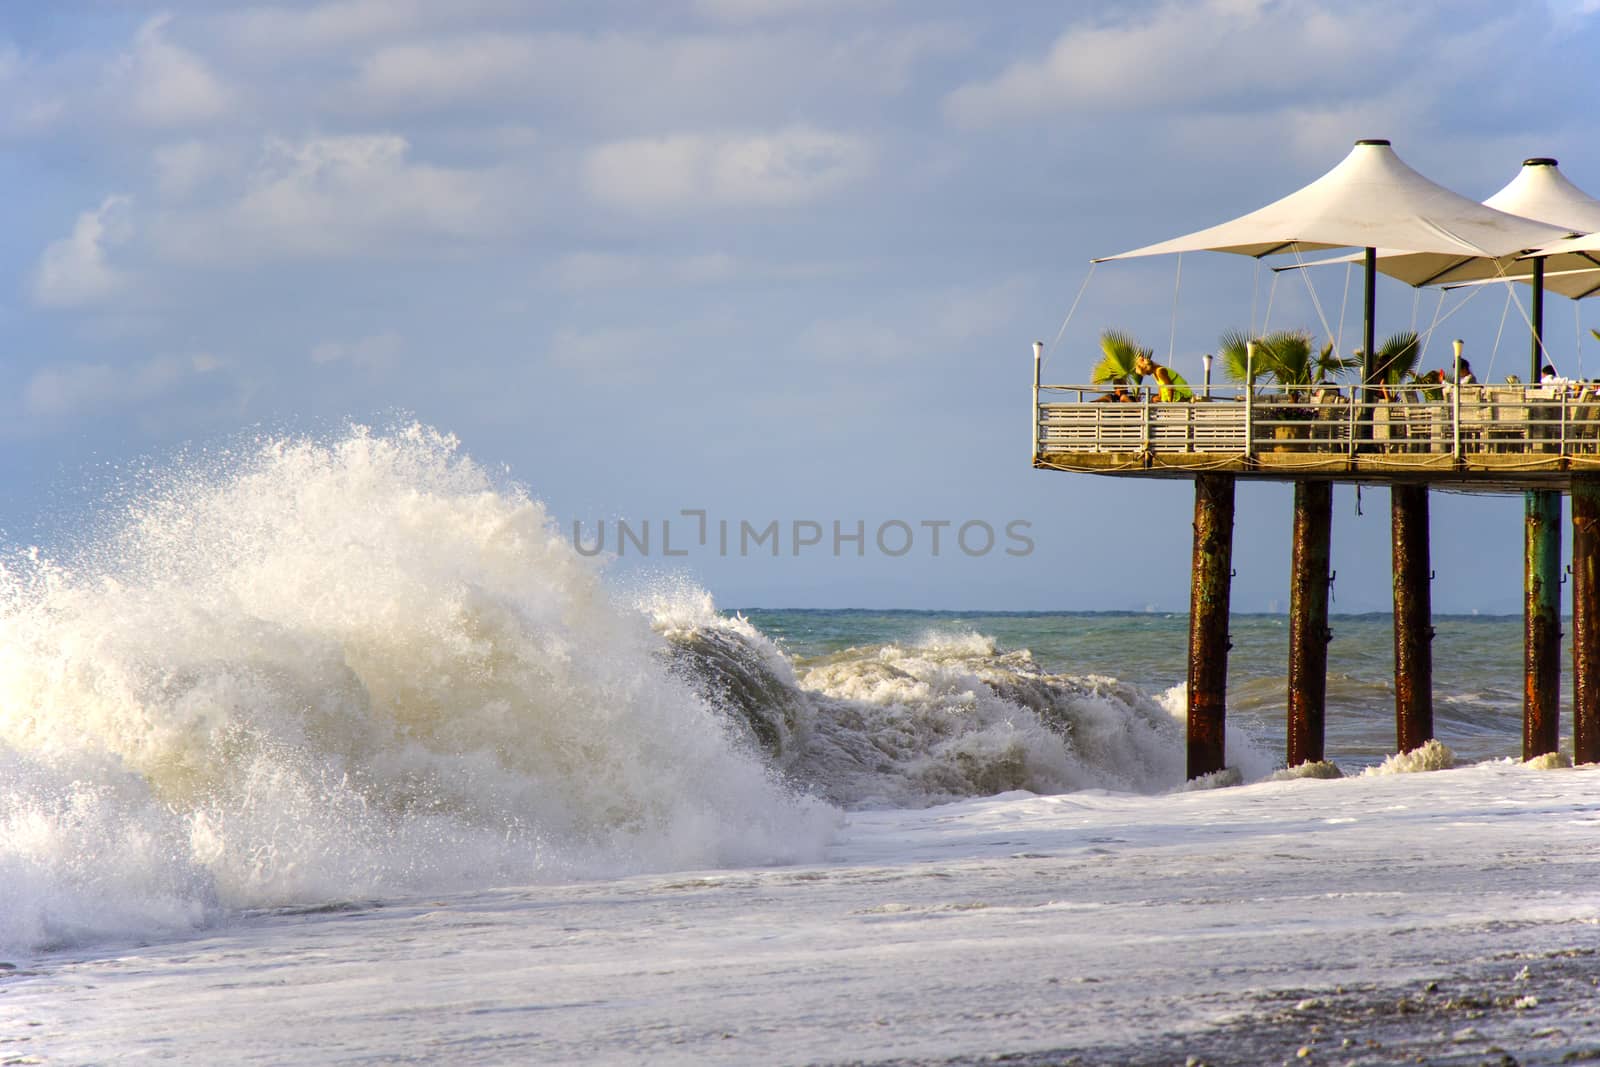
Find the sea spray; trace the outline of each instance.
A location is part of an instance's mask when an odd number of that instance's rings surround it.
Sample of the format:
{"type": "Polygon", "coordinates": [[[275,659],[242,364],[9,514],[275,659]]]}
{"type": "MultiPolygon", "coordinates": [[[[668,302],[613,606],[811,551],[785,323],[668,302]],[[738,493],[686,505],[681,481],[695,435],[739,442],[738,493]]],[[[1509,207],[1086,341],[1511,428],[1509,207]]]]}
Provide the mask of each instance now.
{"type": "Polygon", "coordinates": [[[306,904],[485,881],[815,857],[834,820],[826,807],[797,796],[730,736],[724,716],[661,666],[662,641],[639,613],[619,608],[599,577],[520,489],[496,484],[445,435],[415,426],[389,435],[358,429],[337,440],[268,439],[213,464],[183,464],[156,479],[66,561],[15,553],[0,575],[0,754],[8,771],[0,798],[0,869],[7,877],[4,937],[27,947],[204,922],[211,909],[306,904]]]}

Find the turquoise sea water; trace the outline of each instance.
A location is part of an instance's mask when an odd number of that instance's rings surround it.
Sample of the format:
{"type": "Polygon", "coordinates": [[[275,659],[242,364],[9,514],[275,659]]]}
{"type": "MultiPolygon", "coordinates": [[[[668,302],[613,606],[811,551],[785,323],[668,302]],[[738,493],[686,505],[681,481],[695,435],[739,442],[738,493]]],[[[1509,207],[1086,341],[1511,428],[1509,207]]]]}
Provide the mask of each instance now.
{"type": "MultiPolygon", "coordinates": [[[[1029,649],[1037,663],[1054,673],[1112,676],[1157,696],[1185,682],[1188,621],[1186,615],[1084,612],[1046,613],[979,613],[923,611],[748,610],[741,613],[804,665],[821,657],[893,643],[915,642],[930,635],[982,634],[994,639],[1000,650],[1029,649]]],[[[1435,732],[1464,761],[1520,756],[1522,683],[1522,618],[1499,616],[1437,616],[1433,644],[1435,732]]],[[[1337,762],[1358,767],[1379,762],[1394,749],[1392,625],[1388,614],[1333,616],[1329,661],[1328,756],[1337,762]]],[[[1284,729],[1288,624],[1286,615],[1234,615],[1230,624],[1229,709],[1232,722],[1243,724],[1268,747],[1281,747],[1284,729]]],[[[1570,716],[1564,708],[1563,745],[1570,748],[1570,716]]]]}

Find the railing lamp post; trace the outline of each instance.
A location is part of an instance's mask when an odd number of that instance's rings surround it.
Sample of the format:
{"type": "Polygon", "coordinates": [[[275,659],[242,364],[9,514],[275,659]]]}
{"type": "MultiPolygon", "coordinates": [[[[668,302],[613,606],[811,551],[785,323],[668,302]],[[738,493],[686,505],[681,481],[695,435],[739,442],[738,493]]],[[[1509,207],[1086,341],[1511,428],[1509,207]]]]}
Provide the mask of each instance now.
{"type": "Polygon", "coordinates": [[[1452,397],[1453,455],[1458,461],[1461,455],[1461,402],[1462,394],[1461,371],[1462,353],[1465,342],[1460,338],[1453,340],[1454,366],[1452,397]]]}
{"type": "Polygon", "coordinates": [[[1207,353],[1202,356],[1203,368],[1203,398],[1209,401],[1210,397],[1211,379],[1213,358],[1212,354],[1207,353]]]}
{"type": "Polygon", "coordinates": [[[1245,457],[1250,457],[1253,453],[1254,356],[1256,345],[1253,340],[1246,343],[1245,406],[1245,457]]]}

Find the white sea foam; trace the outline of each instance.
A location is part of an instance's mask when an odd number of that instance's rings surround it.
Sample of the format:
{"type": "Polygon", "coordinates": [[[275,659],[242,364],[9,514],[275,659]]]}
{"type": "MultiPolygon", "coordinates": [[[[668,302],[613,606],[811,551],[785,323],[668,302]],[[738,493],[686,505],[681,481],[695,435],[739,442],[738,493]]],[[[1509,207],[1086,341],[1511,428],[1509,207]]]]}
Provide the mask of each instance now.
{"type": "Polygon", "coordinates": [[[190,463],[150,486],[94,544],[57,564],[22,553],[0,571],[0,916],[0,943],[31,946],[204,922],[215,908],[282,906],[492,880],[781,860],[815,855],[834,822],[826,807],[794,796],[732,739],[723,716],[662,667],[663,643],[639,613],[618,607],[592,567],[551,526],[541,505],[514,488],[496,485],[444,435],[414,428],[382,436],[359,429],[332,443],[274,439],[208,466],[190,463]]]}
{"type": "Polygon", "coordinates": [[[1368,768],[1362,772],[1363,776],[1416,773],[1450,769],[1456,766],[1456,759],[1452,750],[1437,739],[1432,739],[1409,751],[1391,755],[1378,766],[1368,768]]]}

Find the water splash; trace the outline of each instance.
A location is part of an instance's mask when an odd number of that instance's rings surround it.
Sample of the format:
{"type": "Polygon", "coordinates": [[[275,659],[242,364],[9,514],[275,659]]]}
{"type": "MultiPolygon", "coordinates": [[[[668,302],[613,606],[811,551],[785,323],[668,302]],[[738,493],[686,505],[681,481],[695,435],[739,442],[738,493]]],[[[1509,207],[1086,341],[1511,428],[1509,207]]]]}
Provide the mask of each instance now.
{"type": "Polygon", "coordinates": [[[204,922],[219,908],[283,906],[494,880],[783,860],[816,855],[834,818],[823,805],[793,795],[729,733],[724,716],[661,666],[662,641],[641,614],[618,606],[594,569],[559,536],[541,505],[516,488],[496,484],[445,435],[418,426],[387,435],[357,429],[333,442],[280,438],[159,476],[68,561],[16,553],[0,568],[0,757],[7,768],[0,798],[0,943],[41,945],[204,922]]]}

